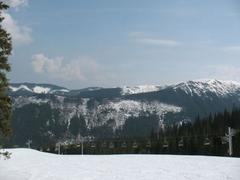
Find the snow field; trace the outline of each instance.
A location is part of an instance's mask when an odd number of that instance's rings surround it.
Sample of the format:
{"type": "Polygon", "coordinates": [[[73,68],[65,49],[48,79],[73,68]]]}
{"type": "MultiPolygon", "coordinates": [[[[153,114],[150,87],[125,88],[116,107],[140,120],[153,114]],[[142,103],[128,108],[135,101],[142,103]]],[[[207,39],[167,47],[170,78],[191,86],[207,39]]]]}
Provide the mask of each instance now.
{"type": "Polygon", "coordinates": [[[24,149],[8,149],[12,154],[12,158],[8,160],[0,159],[0,179],[3,180],[100,180],[98,179],[107,180],[186,180],[188,179],[193,180],[239,180],[240,176],[240,158],[215,157],[207,156],[188,156],[166,155],[82,155],[57,155],[39,152],[34,150],[24,149]]]}

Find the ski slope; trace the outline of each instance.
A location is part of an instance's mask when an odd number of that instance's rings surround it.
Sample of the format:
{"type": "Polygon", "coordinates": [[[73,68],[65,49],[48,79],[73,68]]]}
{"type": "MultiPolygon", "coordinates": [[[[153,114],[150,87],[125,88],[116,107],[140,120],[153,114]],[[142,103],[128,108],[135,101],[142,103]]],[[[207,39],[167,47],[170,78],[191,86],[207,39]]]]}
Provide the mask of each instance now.
{"type": "Polygon", "coordinates": [[[158,179],[165,180],[240,180],[240,158],[213,157],[205,156],[185,156],[163,155],[83,155],[57,155],[39,152],[34,150],[26,149],[8,149],[12,154],[12,158],[8,160],[0,159],[0,180],[160,180],[158,179]]]}

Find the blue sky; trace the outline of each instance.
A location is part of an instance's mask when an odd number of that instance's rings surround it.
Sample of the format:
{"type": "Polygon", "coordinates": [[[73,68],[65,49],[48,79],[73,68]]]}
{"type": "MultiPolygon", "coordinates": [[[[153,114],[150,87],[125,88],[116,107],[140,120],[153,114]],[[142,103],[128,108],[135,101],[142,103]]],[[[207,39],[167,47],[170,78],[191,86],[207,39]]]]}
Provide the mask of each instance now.
{"type": "Polygon", "coordinates": [[[194,79],[211,78],[240,81],[240,3],[236,0],[172,0],[168,1],[162,0],[74,0],[61,0],[57,1],[47,0],[8,0],[12,8],[4,13],[5,19],[4,27],[12,34],[14,47],[10,61],[12,65],[12,71],[9,76],[11,82],[26,82],[51,83],[71,88],[81,88],[91,86],[113,87],[127,85],[159,84],[164,85],[194,79]]]}

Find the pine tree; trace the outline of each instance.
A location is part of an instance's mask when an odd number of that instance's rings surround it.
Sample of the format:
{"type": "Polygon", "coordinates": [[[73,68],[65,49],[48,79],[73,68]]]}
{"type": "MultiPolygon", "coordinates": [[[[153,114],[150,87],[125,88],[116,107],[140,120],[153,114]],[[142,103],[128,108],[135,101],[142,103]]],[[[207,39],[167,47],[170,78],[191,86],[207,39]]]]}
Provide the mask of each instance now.
{"type": "Polygon", "coordinates": [[[8,87],[8,80],[6,76],[6,73],[10,71],[10,65],[8,62],[8,58],[11,54],[12,48],[11,38],[9,33],[2,27],[2,23],[4,20],[3,14],[2,14],[4,10],[8,9],[8,5],[7,5],[0,1],[0,136],[7,136],[10,134],[11,130],[10,126],[11,108],[11,100],[9,96],[7,95],[8,87]]]}

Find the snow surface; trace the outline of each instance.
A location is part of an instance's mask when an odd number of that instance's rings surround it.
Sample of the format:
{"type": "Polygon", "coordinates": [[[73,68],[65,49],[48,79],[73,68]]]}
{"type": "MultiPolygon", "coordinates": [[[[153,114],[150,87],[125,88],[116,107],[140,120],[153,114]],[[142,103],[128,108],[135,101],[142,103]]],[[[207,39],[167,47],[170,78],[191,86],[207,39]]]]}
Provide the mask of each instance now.
{"type": "Polygon", "coordinates": [[[100,180],[160,180],[158,179],[167,180],[239,180],[240,174],[240,158],[215,157],[207,156],[193,156],[159,155],[77,155],[57,155],[39,152],[34,150],[24,149],[8,149],[12,154],[11,159],[8,160],[0,159],[0,179],[3,180],[100,180]]]}

